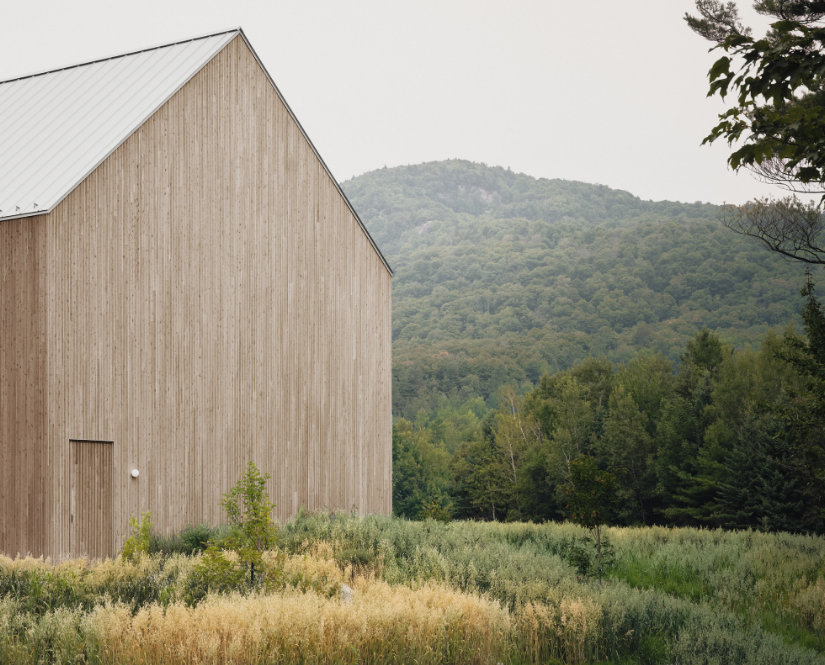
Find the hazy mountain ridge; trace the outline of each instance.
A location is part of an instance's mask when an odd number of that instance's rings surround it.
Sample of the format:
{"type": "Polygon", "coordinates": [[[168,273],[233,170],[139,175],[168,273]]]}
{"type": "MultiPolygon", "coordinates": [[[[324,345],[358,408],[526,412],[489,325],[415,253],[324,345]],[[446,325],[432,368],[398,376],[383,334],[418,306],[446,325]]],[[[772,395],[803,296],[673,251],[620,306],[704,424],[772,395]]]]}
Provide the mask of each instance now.
{"type": "Polygon", "coordinates": [[[604,355],[619,362],[648,347],[675,359],[687,339],[703,326],[715,329],[726,339],[739,345],[757,342],[770,326],[784,327],[796,313],[803,270],[722,227],[717,206],[698,203],[649,202],[622,191],[579,182],[540,179],[458,159],[375,171],[342,183],[345,190],[395,271],[393,294],[394,365],[397,413],[430,408],[443,396],[453,400],[481,395],[487,400],[502,382],[524,385],[535,382],[541,373],[563,368],[588,355],[604,355]]]}
{"type": "Polygon", "coordinates": [[[363,219],[367,220],[371,233],[380,238],[382,249],[391,254],[400,249],[396,244],[401,235],[431,221],[448,218],[454,214],[484,215],[494,219],[520,219],[549,222],[563,221],[602,222],[607,219],[616,221],[637,215],[647,207],[667,207],[673,204],[645,202],[627,192],[581,182],[552,179],[538,179],[499,167],[493,167],[462,160],[448,160],[415,165],[380,169],[349,180],[343,185],[363,219]]]}

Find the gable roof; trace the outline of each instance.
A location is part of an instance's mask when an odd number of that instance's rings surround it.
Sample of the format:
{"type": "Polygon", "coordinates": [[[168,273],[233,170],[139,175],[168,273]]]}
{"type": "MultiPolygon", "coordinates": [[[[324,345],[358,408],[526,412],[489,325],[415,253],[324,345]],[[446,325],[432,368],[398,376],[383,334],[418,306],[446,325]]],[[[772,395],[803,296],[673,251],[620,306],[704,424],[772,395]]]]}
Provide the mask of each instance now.
{"type": "Polygon", "coordinates": [[[233,38],[239,30],[222,33],[11,80],[0,83],[0,220],[49,212],[233,38]]]}
{"type": "Polygon", "coordinates": [[[241,36],[333,182],[386,268],[392,274],[392,269],[345,194],[286,102],[241,29],[232,30],[0,82],[0,221],[43,214],[51,211],[118,147],[236,36],[241,36]]]}

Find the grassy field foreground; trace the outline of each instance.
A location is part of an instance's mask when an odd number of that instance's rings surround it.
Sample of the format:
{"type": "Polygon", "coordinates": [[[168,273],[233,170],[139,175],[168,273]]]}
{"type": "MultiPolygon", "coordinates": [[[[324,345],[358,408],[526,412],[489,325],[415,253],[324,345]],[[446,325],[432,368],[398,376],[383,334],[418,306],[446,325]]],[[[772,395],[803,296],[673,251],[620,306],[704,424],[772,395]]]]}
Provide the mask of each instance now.
{"type": "Polygon", "coordinates": [[[588,532],[571,524],[526,524],[409,522],[391,518],[308,515],[282,526],[279,551],[271,554],[281,570],[276,585],[250,586],[246,582],[217,594],[195,574],[201,556],[163,553],[95,563],[79,560],[53,565],[41,560],[0,558],[0,663],[256,664],[273,663],[681,663],[825,664],[825,539],[818,537],[662,528],[608,529],[609,563],[603,585],[594,577],[595,555],[588,532]]]}

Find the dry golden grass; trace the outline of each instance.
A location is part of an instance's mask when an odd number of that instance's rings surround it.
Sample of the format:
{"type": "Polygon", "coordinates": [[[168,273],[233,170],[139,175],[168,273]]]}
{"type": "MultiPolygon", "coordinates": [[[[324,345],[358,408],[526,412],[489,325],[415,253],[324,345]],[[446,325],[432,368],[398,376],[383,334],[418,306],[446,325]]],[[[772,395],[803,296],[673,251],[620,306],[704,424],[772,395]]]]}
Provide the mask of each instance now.
{"type": "Polygon", "coordinates": [[[154,573],[162,568],[168,571],[169,575],[184,575],[190,569],[195,558],[178,555],[171,556],[162,562],[157,557],[137,556],[132,562],[121,558],[97,560],[90,560],[84,557],[54,563],[49,559],[27,557],[12,559],[0,554],[0,574],[36,573],[67,577],[82,576],[85,584],[92,586],[107,584],[120,580],[130,580],[136,576],[154,573]]]}
{"type": "Polygon", "coordinates": [[[566,663],[586,663],[589,650],[588,646],[600,639],[602,607],[593,600],[584,598],[564,597],[558,606],[531,602],[515,611],[513,639],[515,644],[522,652],[528,662],[538,663],[545,662],[550,658],[559,658],[566,663]]]}
{"type": "MultiPolygon", "coordinates": [[[[332,547],[328,543],[320,542],[311,547],[306,554],[288,555],[281,560],[283,580],[287,587],[292,587],[301,591],[314,591],[324,596],[331,597],[341,592],[342,584],[352,584],[353,578],[351,568],[343,571],[335,560],[332,547]]],[[[268,551],[264,556],[264,562],[274,564],[278,554],[268,551]]]]}
{"type": "Polygon", "coordinates": [[[152,604],[132,615],[127,607],[119,605],[98,608],[90,618],[95,627],[104,661],[134,665],[198,665],[212,663],[250,665],[261,663],[379,663],[404,662],[427,663],[496,663],[504,651],[509,632],[509,616],[498,603],[431,584],[415,590],[375,581],[356,581],[352,601],[293,590],[281,594],[248,596],[211,596],[194,608],[177,603],[165,608],[152,604]]]}
{"type": "Polygon", "coordinates": [[[80,572],[89,568],[90,561],[85,558],[66,560],[59,563],[54,563],[48,558],[39,557],[35,558],[30,556],[13,558],[0,554],[0,571],[11,573],[12,572],[20,573],[31,572],[49,572],[55,574],[76,572],[80,572]]]}
{"type": "Polygon", "coordinates": [[[555,553],[553,538],[573,534],[569,525],[482,525],[462,523],[445,526],[388,521],[384,532],[371,520],[328,520],[340,533],[327,529],[279,551],[264,553],[274,576],[258,586],[240,585],[245,594],[222,595],[200,588],[196,568],[202,556],[143,556],[130,563],[121,559],[92,563],[82,559],[56,564],[41,559],[0,557],[0,664],[99,662],[115,665],[314,663],[581,663],[611,659],[702,665],[709,662],[748,662],[820,665],[825,659],[820,635],[825,634],[825,574],[822,538],[772,534],[671,529],[610,529],[621,572],[636,575],[637,589],[610,577],[602,587],[582,578],[555,553]],[[354,589],[349,602],[341,591],[345,584],[354,589]]]}

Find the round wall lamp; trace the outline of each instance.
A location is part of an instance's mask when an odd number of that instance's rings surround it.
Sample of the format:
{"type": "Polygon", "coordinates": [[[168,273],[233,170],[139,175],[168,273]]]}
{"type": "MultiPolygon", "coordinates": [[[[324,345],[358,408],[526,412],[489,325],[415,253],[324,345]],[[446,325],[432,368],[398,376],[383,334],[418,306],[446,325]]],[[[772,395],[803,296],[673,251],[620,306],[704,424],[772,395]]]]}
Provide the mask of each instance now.
{"type": "Polygon", "coordinates": [[[137,468],[133,468],[130,473],[131,477],[136,479],[137,478],[138,478],[140,473],[138,469],[137,468]]]}

